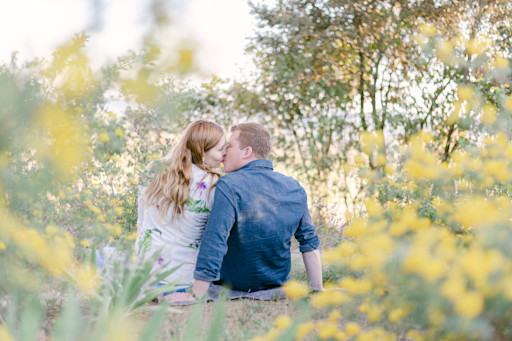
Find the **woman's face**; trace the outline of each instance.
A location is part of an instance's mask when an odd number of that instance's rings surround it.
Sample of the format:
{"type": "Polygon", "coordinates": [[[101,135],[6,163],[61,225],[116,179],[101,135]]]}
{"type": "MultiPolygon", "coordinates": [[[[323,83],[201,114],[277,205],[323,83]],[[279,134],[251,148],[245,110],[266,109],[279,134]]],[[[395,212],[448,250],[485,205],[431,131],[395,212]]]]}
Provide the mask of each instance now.
{"type": "Polygon", "coordinates": [[[219,168],[221,163],[223,162],[223,159],[225,155],[225,150],[226,140],[224,136],[220,139],[220,140],[218,144],[209,150],[204,153],[204,163],[210,167],[213,168],[219,168]]]}

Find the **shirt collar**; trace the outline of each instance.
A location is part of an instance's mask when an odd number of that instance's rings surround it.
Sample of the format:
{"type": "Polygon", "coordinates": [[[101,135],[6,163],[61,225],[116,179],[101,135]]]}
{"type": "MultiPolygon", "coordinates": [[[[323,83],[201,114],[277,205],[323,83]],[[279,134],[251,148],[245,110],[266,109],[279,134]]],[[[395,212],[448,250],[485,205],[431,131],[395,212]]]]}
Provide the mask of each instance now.
{"type": "Polygon", "coordinates": [[[273,165],[272,161],[265,159],[257,159],[247,164],[239,169],[239,170],[253,168],[267,168],[271,170],[273,170],[273,165]]]}

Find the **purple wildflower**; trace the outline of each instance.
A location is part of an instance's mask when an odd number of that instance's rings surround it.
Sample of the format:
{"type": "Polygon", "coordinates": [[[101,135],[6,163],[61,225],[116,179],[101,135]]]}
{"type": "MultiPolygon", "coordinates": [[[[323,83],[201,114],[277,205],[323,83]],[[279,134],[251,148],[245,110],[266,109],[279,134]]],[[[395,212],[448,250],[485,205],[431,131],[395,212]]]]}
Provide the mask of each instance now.
{"type": "Polygon", "coordinates": [[[200,190],[200,194],[201,196],[203,192],[206,188],[207,190],[207,186],[206,182],[202,181],[204,182],[202,182],[197,186],[200,190]]]}
{"type": "Polygon", "coordinates": [[[162,257],[158,257],[160,258],[157,260],[158,265],[161,265],[164,260],[162,257]]]}

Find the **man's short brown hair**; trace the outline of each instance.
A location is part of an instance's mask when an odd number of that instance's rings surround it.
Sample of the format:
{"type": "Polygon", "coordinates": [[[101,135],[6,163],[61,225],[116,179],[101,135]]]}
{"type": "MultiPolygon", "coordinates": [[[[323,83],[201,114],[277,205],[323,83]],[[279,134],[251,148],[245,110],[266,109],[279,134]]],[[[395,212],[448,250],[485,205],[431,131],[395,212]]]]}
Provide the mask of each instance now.
{"type": "Polygon", "coordinates": [[[269,133],[268,129],[261,124],[254,122],[248,122],[239,124],[231,126],[231,132],[239,131],[240,132],[238,140],[241,149],[246,148],[248,145],[252,148],[254,156],[259,159],[268,159],[270,154],[272,144],[270,132],[269,133]]]}

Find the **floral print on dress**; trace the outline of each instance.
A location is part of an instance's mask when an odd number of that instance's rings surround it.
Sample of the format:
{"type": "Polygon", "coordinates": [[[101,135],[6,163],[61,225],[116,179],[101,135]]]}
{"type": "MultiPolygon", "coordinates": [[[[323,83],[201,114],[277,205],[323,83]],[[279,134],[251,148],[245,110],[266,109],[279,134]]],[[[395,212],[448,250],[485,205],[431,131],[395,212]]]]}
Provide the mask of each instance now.
{"type": "Polygon", "coordinates": [[[200,182],[202,183],[198,183],[197,188],[200,189],[200,195],[202,196],[204,189],[205,191],[208,187],[208,184],[204,181],[200,182]]]}
{"type": "Polygon", "coordinates": [[[203,200],[196,200],[190,197],[189,197],[188,201],[187,199],[186,205],[189,211],[196,213],[207,213],[211,211],[207,208],[206,202],[203,200]]]}

